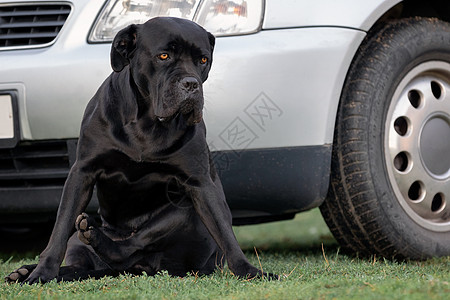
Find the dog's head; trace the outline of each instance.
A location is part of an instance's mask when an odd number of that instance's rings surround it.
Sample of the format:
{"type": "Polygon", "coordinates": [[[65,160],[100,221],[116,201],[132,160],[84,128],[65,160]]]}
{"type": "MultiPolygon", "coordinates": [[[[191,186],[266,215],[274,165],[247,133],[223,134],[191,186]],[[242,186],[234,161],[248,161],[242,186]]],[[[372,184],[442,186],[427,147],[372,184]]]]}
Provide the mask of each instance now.
{"type": "Polygon", "coordinates": [[[213,50],[215,42],[214,36],[195,23],[184,19],[163,17],[159,17],[150,20],[141,25],[131,25],[120,31],[114,39],[111,51],[111,64],[114,71],[119,72],[129,65],[132,78],[142,97],[148,101],[148,108],[152,118],[161,122],[167,122],[180,114],[185,116],[189,125],[197,124],[202,120],[203,98],[202,84],[207,78],[211,66],[213,50]]]}

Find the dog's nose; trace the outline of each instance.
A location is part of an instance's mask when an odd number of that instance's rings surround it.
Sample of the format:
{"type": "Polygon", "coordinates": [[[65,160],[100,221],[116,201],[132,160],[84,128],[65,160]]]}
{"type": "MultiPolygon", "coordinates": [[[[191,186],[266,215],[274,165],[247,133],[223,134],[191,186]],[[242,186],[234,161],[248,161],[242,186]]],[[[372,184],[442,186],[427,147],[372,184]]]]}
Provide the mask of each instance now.
{"type": "Polygon", "coordinates": [[[193,92],[199,89],[199,83],[197,79],[193,77],[184,77],[180,82],[182,88],[189,92],[193,92]]]}

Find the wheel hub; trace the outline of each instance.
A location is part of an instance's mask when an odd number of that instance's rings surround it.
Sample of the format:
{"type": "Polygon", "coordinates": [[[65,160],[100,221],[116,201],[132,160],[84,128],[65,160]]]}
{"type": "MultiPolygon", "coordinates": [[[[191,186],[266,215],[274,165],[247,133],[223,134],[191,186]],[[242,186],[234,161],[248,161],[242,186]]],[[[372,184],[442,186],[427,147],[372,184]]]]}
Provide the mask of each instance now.
{"type": "Polygon", "coordinates": [[[397,199],[409,216],[417,223],[423,227],[435,231],[444,232],[450,230],[450,64],[442,61],[429,61],[421,64],[412,69],[401,81],[395,92],[390,105],[385,125],[385,157],[389,178],[397,199]]]}
{"type": "Polygon", "coordinates": [[[439,179],[445,179],[448,175],[450,168],[450,121],[448,116],[444,115],[438,115],[430,118],[423,127],[420,139],[420,151],[423,162],[430,175],[439,179]]]}

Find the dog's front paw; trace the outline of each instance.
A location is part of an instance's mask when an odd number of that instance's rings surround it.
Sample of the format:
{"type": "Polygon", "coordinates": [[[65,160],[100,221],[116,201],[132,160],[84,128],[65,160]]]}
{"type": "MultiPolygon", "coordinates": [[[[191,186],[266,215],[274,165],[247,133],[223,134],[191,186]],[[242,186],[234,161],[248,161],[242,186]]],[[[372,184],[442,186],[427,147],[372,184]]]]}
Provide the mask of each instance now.
{"type": "Polygon", "coordinates": [[[248,279],[260,278],[264,279],[273,280],[280,280],[280,276],[275,274],[263,272],[264,271],[260,270],[249,264],[244,264],[237,268],[232,268],[232,270],[233,274],[239,278],[248,279]]]}
{"type": "Polygon", "coordinates": [[[267,273],[260,270],[255,271],[253,270],[248,272],[243,276],[238,276],[239,278],[250,279],[256,279],[254,278],[273,280],[279,280],[281,279],[279,275],[271,273],[267,273]]]}
{"type": "Polygon", "coordinates": [[[90,217],[85,213],[83,213],[77,217],[75,225],[76,229],[78,232],[77,234],[80,241],[87,245],[92,245],[92,244],[95,240],[94,236],[96,235],[96,225],[95,220],[90,217]]]}
{"type": "Polygon", "coordinates": [[[265,279],[272,280],[281,280],[281,277],[279,275],[271,273],[262,272],[262,275],[260,271],[258,277],[267,278],[265,279]]]}
{"type": "Polygon", "coordinates": [[[25,265],[15,270],[5,277],[5,282],[8,283],[20,283],[25,281],[29,276],[31,272],[35,269],[37,265],[33,265],[25,265]]]}

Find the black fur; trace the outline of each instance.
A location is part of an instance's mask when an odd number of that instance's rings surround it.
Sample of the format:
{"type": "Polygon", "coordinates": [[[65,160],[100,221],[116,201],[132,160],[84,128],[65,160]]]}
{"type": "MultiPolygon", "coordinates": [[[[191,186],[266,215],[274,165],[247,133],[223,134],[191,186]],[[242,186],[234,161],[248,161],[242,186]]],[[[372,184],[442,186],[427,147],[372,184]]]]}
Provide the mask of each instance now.
{"type": "Polygon", "coordinates": [[[76,161],[70,172],[64,188],[55,226],[48,245],[41,255],[38,266],[23,266],[9,275],[5,280],[32,283],[56,280],[73,280],[119,274],[123,272],[154,274],[163,269],[174,275],[183,276],[190,272],[209,274],[226,259],[231,270],[236,276],[247,277],[261,276],[262,272],[250,264],[240,249],[232,230],[232,221],[220,181],[211,162],[210,155],[205,139],[206,131],[202,118],[203,100],[202,84],[207,78],[211,65],[215,38],[194,22],[173,18],[155,18],[142,25],[131,25],[118,33],[112,44],[111,63],[114,71],[106,80],[87,106],[82,122],[76,161]],[[95,184],[97,188],[102,224],[98,225],[84,211],[91,198],[95,184]],[[67,266],[60,268],[64,255],[67,266]],[[77,232],[70,236],[75,223],[77,232]]]}

